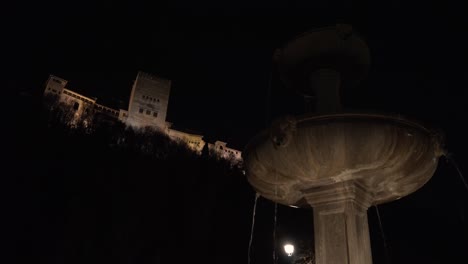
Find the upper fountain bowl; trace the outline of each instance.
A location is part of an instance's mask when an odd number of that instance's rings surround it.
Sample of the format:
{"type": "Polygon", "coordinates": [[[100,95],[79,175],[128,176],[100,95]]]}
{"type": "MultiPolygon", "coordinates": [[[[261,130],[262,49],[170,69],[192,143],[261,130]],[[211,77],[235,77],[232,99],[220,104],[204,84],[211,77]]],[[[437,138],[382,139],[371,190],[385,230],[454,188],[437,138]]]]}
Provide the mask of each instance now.
{"type": "Polygon", "coordinates": [[[274,59],[278,65],[282,80],[289,88],[294,89],[306,95],[311,95],[314,93],[310,89],[310,76],[314,71],[322,69],[331,69],[340,73],[341,87],[355,86],[366,77],[370,64],[370,55],[368,47],[364,40],[357,34],[353,30],[351,26],[346,24],[337,24],[339,25],[320,28],[304,33],[292,39],[283,47],[275,52],[274,59]]]}

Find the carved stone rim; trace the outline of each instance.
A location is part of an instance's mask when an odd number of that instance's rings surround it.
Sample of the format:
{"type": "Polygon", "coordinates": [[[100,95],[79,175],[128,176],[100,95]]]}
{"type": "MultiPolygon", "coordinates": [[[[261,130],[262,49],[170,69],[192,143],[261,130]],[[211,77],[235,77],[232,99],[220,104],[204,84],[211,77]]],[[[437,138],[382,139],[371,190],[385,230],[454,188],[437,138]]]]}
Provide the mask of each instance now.
{"type": "Polygon", "coordinates": [[[380,120],[391,121],[401,123],[410,126],[418,128],[428,133],[433,133],[430,129],[423,125],[419,122],[412,120],[408,118],[397,115],[386,114],[370,113],[338,113],[334,114],[326,114],[324,115],[310,114],[299,116],[297,118],[297,122],[300,123],[308,121],[336,120],[341,118],[346,119],[352,118],[353,119],[364,119],[371,120],[369,119],[380,120]]]}
{"type": "MultiPolygon", "coordinates": [[[[421,122],[416,120],[399,115],[395,114],[376,113],[356,112],[346,112],[344,113],[316,114],[306,114],[295,117],[295,118],[299,127],[301,123],[309,121],[324,121],[328,120],[349,119],[363,119],[372,120],[370,119],[385,121],[390,121],[395,122],[409,126],[417,128],[431,135],[436,138],[441,148],[441,153],[445,153],[445,150],[442,149],[443,141],[443,136],[438,134],[435,130],[421,124],[421,122]]],[[[246,145],[242,153],[248,153],[250,148],[254,145],[258,138],[261,138],[269,133],[269,126],[253,137],[246,145]]]]}

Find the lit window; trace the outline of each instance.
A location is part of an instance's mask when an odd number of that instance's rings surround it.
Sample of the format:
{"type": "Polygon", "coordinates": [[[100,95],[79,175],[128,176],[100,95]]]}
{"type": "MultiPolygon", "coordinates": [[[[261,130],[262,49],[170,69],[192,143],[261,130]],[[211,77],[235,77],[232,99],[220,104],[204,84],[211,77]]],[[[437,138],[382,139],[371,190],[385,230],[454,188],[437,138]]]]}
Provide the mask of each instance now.
{"type": "Polygon", "coordinates": [[[139,110],[139,113],[143,113],[143,109],[141,107],[139,110]]]}

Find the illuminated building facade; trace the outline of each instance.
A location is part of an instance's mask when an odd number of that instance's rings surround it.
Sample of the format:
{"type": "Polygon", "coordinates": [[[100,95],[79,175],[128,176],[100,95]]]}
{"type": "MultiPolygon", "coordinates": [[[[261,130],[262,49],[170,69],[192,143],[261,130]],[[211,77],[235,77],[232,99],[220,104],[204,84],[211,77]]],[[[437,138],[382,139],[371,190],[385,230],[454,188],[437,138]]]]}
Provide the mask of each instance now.
{"type": "Polygon", "coordinates": [[[112,118],[119,119],[119,116],[123,114],[122,110],[118,110],[96,103],[97,98],[92,98],[85,96],[66,88],[68,81],[65,80],[56,76],[50,75],[45,87],[44,96],[49,96],[56,97],[59,103],[66,105],[71,109],[70,113],[73,115],[70,119],[69,125],[74,126],[81,122],[86,126],[91,121],[92,117],[98,114],[102,114],[112,118]]]}
{"type": "Polygon", "coordinates": [[[93,98],[87,97],[66,88],[68,81],[56,76],[50,75],[46,83],[44,96],[52,96],[57,98],[59,102],[68,106],[73,111],[70,111],[73,116],[69,125],[74,126],[80,121],[86,126],[97,113],[102,114],[119,121],[135,129],[147,127],[154,128],[167,135],[173,140],[184,143],[192,150],[200,154],[207,143],[209,152],[210,153],[222,158],[238,162],[242,160],[240,151],[227,147],[225,142],[217,141],[214,144],[205,142],[201,134],[187,132],[171,128],[172,123],[166,121],[167,112],[171,86],[171,81],[146,73],[140,71],[134,81],[130,97],[128,110],[122,109],[114,109],[97,103],[97,98],[93,98]]]}
{"type": "Polygon", "coordinates": [[[215,144],[209,143],[208,142],[208,146],[209,152],[214,154],[225,159],[240,160],[242,160],[241,153],[241,152],[235,149],[227,147],[227,143],[225,142],[219,141],[215,141],[215,144]]]}

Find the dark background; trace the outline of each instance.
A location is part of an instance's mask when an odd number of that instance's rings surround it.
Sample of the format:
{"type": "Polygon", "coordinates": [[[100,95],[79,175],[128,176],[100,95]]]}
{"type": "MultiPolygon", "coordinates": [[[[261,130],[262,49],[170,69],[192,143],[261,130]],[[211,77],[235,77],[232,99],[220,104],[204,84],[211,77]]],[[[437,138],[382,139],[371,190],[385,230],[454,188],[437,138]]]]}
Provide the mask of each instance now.
{"type": "MultiPolygon", "coordinates": [[[[460,1],[386,1],[258,1],[254,3],[238,1],[219,1],[117,2],[111,1],[90,2],[82,1],[2,3],[2,62],[3,88],[13,95],[4,99],[13,122],[4,122],[7,126],[28,123],[28,134],[14,135],[20,143],[25,138],[34,139],[22,148],[11,147],[23,153],[33,151],[39,156],[43,148],[41,141],[38,118],[34,124],[34,103],[39,100],[49,73],[69,80],[69,88],[112,105],[127,105],[132,82],[139,69],[173,80],[167,120],[181,127],[203,132],[209,140],[220,139],[241,150],[251,137],[278,115],[303,112],[301,99],[282,85],[272,61],[273,51],[294,35],[317,26],[342,22],[350,23],[367,41],[372,55],[372,67],[368,79],[355,89],[343,91],[343,103],[347,108],[395,113],[418,119],[430,126],[444,131],[448,150],[459,164],[462,172],[468,170],[466,153],[467,75],[468,19],[460,1]]],[[[432,180],[418,192],[401,200],[379,207],[392,263],[466,263],[468,243],[467,211],[468,207],[468,194],[453,166],[443,158],[432,180]]],[[[312,235],[312,212],[279,207],[278,240],[310,239],[312,235]]],[[[259,200],[257,232],[254,238],[253,263],[268,263],[271,259],[272,205],[269,201],[259,200]]],[[[43,220],[27,230],[20,224],[13,226],[22,231],[21,241],[32,241],[28,248],[19,242],[17,255],[25,255],[40,244],[49,249],[41,251],[47,259],[61,250],[50,250],[50,245],[61,244],[46,234],[36,234],[48,220],[43,220]]],[[[369,217],[375,263],[387,263],[375,211],[371,207],[369,217]]],[[[233,227],[237,232],[232,239],[240,249],[226,255],[245,256],[247,224],[233,227]]],[[[38,189],[36,193],[23,187],[25,180],[18,185],[25,201],[47,197],[47,189],[38,189]]],[[[245,192],[248,202],[232,202],[241,209],[237,214],[250,218],[253,195],[245,192]]],[[[26,164],[34,159],[32,153],[27,160],[19,154],[11,164],[26,164]]],[[[34,223],[33,217],[19,214],[20,223],[34,223]]],[[[13,201],[10,205],[17,209],[25,204],[13,201]]],[[[37,212],[46,218],[54,213],[37,212]]],[[[208,249],[202,256],[209,259],[211,254],[208,249]]],[[[16,175],[21,178],[26,172],[17,171],[16,175]]],[[[47,206],[50,201],[46,199],[39,204],[47,206]]],[[[61,161],[45,159],[53,164],[61,161]]],[[[51,147],[49,153],[57,153],[51,147]]]]}

